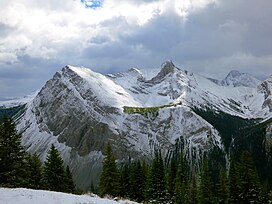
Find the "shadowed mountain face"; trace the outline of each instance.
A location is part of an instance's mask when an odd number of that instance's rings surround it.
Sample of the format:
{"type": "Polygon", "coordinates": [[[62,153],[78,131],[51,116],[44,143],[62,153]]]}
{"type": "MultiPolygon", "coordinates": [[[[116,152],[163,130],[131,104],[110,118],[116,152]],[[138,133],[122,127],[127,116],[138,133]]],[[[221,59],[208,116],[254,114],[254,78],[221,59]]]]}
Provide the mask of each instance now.
{"type": "Polygon", "coordinates": [[[227,87],[218,85],[199,75],[178,69],[172,62],[165,62],[156,76],[147,80],[144,75],[138,69],[131,69],[126,72],[105,76],[85,68],[67,66],[53,76],[44,86],[34,99],[26,105],[26,110],[17,121],[17,128],[23,134],[22,142],[29,152],[37,152],[41,159],[45,160],[47,152],[53,143],[58,149],[66,164],[70,165],[76,179],[76,183],[78,187],[85,190],[98,181],[104,149],[107,143],[111,143],[119,162],[129,158],[150,160],[155,149],[161,149],[166,158],[174,152],[177,142],[191,163],[191,167],[197,170],[202,157],[214,149],[219,149],[225,159],[225,149],[220,134],[211,124],[194,112],[192,108],[210,109],[245,118],[271,117],[271,109],[263,103],[268,99],[264,97],[272,90],[267,85],[262,88],[240,87],[227,87]]]}

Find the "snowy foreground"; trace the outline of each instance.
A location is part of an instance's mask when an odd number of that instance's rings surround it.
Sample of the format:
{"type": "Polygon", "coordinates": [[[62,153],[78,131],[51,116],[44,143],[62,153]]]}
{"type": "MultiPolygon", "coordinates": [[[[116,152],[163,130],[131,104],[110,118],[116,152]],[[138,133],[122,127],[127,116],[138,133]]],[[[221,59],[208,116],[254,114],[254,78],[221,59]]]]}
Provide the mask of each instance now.
{"type": "Polygon", "coordinates": [[[0,188],[0,203],[3,204],[137,204],[134,202],[125,200],[121,200],[115,201],[116,200],[105,199],[97,197],[93,197],[89,195],[76,195],[57,192],[46,191],[42,190],[36,190],[20,188],[12,189],[4,188],[0,188]]]}

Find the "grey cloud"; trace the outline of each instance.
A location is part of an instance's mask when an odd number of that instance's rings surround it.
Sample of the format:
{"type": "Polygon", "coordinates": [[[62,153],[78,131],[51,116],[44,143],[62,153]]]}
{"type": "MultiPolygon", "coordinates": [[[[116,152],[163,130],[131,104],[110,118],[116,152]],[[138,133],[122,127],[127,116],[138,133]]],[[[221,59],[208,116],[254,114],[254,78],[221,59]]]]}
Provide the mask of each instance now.
{"type": "MultiPolygon", "coordinates": [[[[269,56],[272,55],[272,49],[270,37],[272,33],[271,29],[268,25],[272,16],[272,12],[266,13],[272,6],[267,5],[263,8],[253,1],[242,1],[238,3],[232,0],[230,1],[220,1],[219,6],[211,5],[204,9],[189,15],[187,21],[183,22],[181,18],[175,13],[166,13],[162,15],[155,16],[152,20],[143,26],[137,26],[129,29],[129,34],[123,32],[129,25],[126,24],[125,19],[113,19],[105,23],[105,26],[112,25],[119,28],[118,37],[119,41],[109,42],[103,45],[99,45],[91,46],[85,50],[85,55],[103,61],[104,70],[115,71],[117,66],[120,69],[125,69],[131,66],[141,66],[144,68],[159,66],[163,60],[172,59],[176,64],[196,72],[204,72],[217,73],[222,76],[232,69],[236,69],[263,77],[270,75],[269,56]],[[255,10],[256,5],[256,16],[251,17],[255,10]],[[116,66],[110,66],[111,63],[116,64],[116,66]],[[137,46],[142,48],[137,51],[137,46]],[[130,65],[129,63],[136,63],[130,65]]],[[[95,60],[95,64],[99,64],[99,60],[95,60]]]]}
{"type": "Polygon", "coordinates": [[[0,94],[2,97],[17,96],[24,96],[42,87],[48,79],[50,79],[56,71],[60,70],[64,65],[59,63],[55,61],[47,60],[35,59],[28,56],[21,56],[18,63],[15,63],[10,65],[6,64],[7,65],[1,65],[0,70],[0,94]]]}
{"type": "Polygon", "coordinates": [[[0,22],[0,37],[3,36],[5,36],[11,33],[15,28],[14,28],[10,26],[0,22]]]}
{"type": "MultiPolygon", "coordinates": [[[[117,17],[98,25],[107,32],[98,33],[96,37],[86,39],[86,49],[79,51],[73,48],[75,42],[67,43],[58,48],[61,52],[55,59],[47,60],[22,55],[18,55],[19,63],[0,65],[0,96],[22,95],[41,87],[47,79],[51,78],[55,71],[67,64],[89,67],[96,71],[103,73],[110,73],[125,70],[131,67],[148,68],[157,68],[164,60],[172,59],[176,65],[195,72],[208,73],[222,77],[230,70],[236,69],[253,74],[261,78],[271,75],[272,53],[272,29],[270,22],[272,18],[272,1],[243,0],[239,1],[233,0],[220,0],[218,5],[210,5],[204,9],[191,13],[184,22],[182,18],[173,12],[169,12],[154,16],[150,21],[142,26],[132,25],[123,17],[117,17]]],[[[3,27],[3,32],[0,28],[0,34],[7,35],[11,28],[3,27]]],[[[135,4],[140,1],[132,0],[135,4]]],[[[141,3],[150,2],[142,0],[141,3]]]]}

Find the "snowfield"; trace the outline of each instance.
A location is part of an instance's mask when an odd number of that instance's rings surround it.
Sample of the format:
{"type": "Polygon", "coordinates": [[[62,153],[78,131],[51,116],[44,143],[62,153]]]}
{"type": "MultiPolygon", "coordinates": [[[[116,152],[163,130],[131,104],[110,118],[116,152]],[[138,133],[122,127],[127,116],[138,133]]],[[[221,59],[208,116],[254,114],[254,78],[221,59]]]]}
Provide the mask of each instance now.
{"type": "Polygon", "coordinates": [[[124,200],[118,200],[118,201],[96,197],[88,195],[77,195],[58,192],[40,190],[36,190],[20,188],[11,189],[5,188],[0,188],[0,203],[3,204],[138,204],[135,202],[124,200]]]}

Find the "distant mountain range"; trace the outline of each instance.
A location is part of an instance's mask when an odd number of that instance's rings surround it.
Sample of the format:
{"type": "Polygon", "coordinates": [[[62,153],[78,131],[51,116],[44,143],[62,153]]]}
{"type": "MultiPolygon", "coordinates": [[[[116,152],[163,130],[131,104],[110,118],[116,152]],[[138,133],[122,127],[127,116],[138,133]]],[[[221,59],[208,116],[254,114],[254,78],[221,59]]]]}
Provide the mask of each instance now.
{"type": "MultiPolygon", "coordinates": [[[[75,176],[77,187],[87,190],[92,183],[97,183],[103,157],[104,148],[107,143],[111,143],[119,162],[129,158],[150,160],[155,149],[160,149],[165,156],[166,160],[173,154],[177,147],[183,150],[191,165],[197,171],[204,155],[209,155],[216,150],[220,153],[222,159],[226,162],[231,157],[230,148],[235,145],[236,137],[233,132],[227,133],[223,130],[224,124],[236,121],[245,121],[243,124],[250,124],[246,121],[252,121],[251,125],[263,124],[266,131],[264,138],[266,144],[270,144],[268,135],[271,134],[272,102],[272,76],[265,81],[261,81],[248,74],[232,71],[221,81],[204,77],[198,74],[178,68],[170,61],[163,63],[161,69],[156,73],[152,70],[148,72],[132,68],[125,72],[115,74],[103,75],[83,67],[66,66],[52,77],[34,97],[28,98],[21,114],[16,117],[17,130],[23,134],[22,142],[29,152],[37,152],[42,160],[45,160],[47,152],[52,144],[56,146],[67,164],[69,164],[75,176]],[[222,124],[217,122],[222,120],[222,124]]],[[[12,106],[6,104],[2,101],[0,105],[3,109],[12,106]]],[[[7,104],[18,105],[24,104],[11,101],[7,104]]],[[[237,128],[237,134],[242,131],[237,128]]]]}

